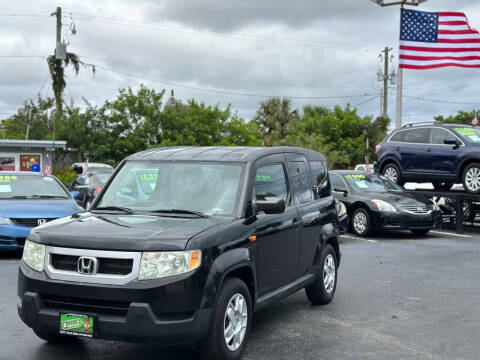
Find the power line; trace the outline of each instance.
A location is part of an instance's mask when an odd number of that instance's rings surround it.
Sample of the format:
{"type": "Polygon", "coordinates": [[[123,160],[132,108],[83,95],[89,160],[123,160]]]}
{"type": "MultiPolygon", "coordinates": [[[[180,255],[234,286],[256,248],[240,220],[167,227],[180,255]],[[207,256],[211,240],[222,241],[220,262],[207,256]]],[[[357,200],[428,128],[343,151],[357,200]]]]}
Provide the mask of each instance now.
{"type": "Polygon", "coordinates": [[[370,102],[380,97],[378,96],[380,95],[377,95],[369,99],[354,106],[356,108],[357,108],[370,102]]]}
{"type": "Polygon", "coordinates": [[[198,31],[163,25],[153,24],[145,22],[116,18],[111,18],[85,14],[75,13],[70,13],[70,16],[75,16],[77,20],[92,21],[125,26],[139,27],[179,33],[183,33],[192,35],[221,37],[234,38],[253,41],[258,41],[272,43],[292,45],[293,44],[307,46],[316,46],[326,48],[367,51],[373,51],[377,52],[379,48],[371,48],[362,46],[347,44],[349,45],[343,45],[336,43],[317,42],[313,41],[278,37],[271,37],[248,34],[234,34],[222,32],[204,31],[198,31]]]}
{"type": "Polygon", "coordinates": [[[107,67],[99,65],[93,64],[96,68],[126,76],[143,80],[155,82],[170,86],[184,88],[197,91],[229,95],[250,97],[267,98],[279,97],[284,98],[303,100],[311,100],[334,99],[338,99],[357,98],[374,95],[372,94],[366,93],[358,95],[336,96],[328,96],[324,97],[316,96],[280,96],[238,92],[218,89],[204,88],[182,84],[161,80],[117,70],[107,67]]]}
{"type": "Polygon", "coordinates": [[[465,105],[473,105],[477,106],[480,105],[480,102],[476,103],[464,102],[459,102],[443,100],[431,99],[424,98],[422,97],[412,96],[408,96],[404,95],[405,98],[407,98],[415,100],[430,102],[435,103],[444,103],[448,104],[465,105]]]}
{"type": "Polygon", "coordinates": [[[38,58],[45,59],[48,57],[44,55],[0,55],[0,58],[38,58]]]}
{"type": "Polygon", "coordinates": [[[18,17],[49,17],[49,15],[35,14],[27,14],[9,13],[0,13],[0,16],[18,17]]]}

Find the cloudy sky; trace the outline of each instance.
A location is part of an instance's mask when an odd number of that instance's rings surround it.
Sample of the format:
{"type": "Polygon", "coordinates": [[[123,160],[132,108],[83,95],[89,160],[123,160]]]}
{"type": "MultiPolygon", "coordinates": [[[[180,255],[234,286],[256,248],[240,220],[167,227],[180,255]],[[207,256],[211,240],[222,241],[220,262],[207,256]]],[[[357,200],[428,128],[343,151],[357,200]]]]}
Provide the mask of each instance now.
{"type": "MultiPolygon", "coordinates": [[[[65,100],[80,104],[83,98],[94,104],[102,104],[105,100],[114,98],[119,88],[143,84],[158,89],[175,89],[175,96],[183,100],[193,97],[208,104],[230,105],[243,117],[250,120],[263,97],[275,95],[291,97],[296,107],[310,104],[330,106],[349,103],[358,107],[360,114],[378,115],[380,86],[375,77],[380,65],[379,53],[386,46],[392,47],[396,56],[398,46],[399,8],[381,8],[369,0],[155,0],[90,0],[74,1],[24,0],[4,1],[0,3],[0,120],[15,111],[24,101],[40,92],[44,96],[52,94],[45,57],[52,52],[55,45],[55,18],[48,15],[59,5],[63,8],[63,38],[69,43],[68,50],[81,56],[83,61],[97,65],[97,73],[94,77],[85,70],[77,77],[69,71],[65,100]],[[78,32],[72,36],[73,23],[78,32]]],[[[480,70],[449,68],[427,71],[406,70],[404,74],[404,123],[429,120],[435,115],[455,113],[458,109],[471,110],[480,102],[480,70]]],[[[466,12],[472,26],[480,29],[480,3],[476,0],[430,0],[420,8],[427,11],[461,11],[466,12]]],[[[394,119],[396,88],[392,87],[389,99],[389,115],[394,119]]],[[[396,68],[396,58],[391,67],[396,68]]]]}

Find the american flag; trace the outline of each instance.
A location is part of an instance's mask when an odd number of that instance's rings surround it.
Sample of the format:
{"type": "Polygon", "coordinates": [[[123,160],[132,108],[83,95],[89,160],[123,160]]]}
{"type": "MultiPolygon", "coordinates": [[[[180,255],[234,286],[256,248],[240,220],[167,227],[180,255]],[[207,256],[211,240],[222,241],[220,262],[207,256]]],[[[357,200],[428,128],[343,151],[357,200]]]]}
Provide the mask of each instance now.
{"type": "Polygon", "coordinates": [[[44,172],[45,175],[49,175],[51,174],[51,170],[50,159],[48,155],[46,157],[46,161],[45,165],[44,172]]]}
{"type": "Polygon", "coordinates": [[[480,35],[478,31],[470,26],[465,13],[455,12],[426,12],[402,9],[401,18],[400,47],[400,68],[423,70],[451,66],[470,68],[480,68],[480,35]]]}

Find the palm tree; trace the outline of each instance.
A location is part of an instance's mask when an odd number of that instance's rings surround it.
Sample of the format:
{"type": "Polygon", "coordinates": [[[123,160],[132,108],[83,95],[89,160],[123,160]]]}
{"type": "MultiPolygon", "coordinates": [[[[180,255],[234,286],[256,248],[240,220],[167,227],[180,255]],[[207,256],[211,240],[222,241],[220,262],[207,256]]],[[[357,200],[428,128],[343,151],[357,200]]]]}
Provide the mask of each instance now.
{"type": "Polygon", "coordinates": [[[290,99],[280,98],[271,98],[261,102],[256,114],[254,120],[262,131],[264,144],[266,146],[273,146],[276,142],[285,138],[289,128],[295,124],[295,122],[299,120],[298,110],[296,109],[292,110],[292,103],[290,99]]]}

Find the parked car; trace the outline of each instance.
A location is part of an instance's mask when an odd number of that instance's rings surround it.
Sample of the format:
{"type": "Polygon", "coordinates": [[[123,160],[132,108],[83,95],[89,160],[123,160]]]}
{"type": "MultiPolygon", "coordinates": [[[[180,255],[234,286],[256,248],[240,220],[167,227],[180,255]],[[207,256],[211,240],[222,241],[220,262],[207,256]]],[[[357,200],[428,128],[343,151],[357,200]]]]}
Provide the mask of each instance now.
{"type": "Polygon", "coordinates": [[[466,191],[473,194],[480,194],[480,129],[472,126],[455,124],[443,124],[435,122],[428,123],[409,124],[387,136],[376,148],[377,158],[375,165],[375,172],[379,173],[400,185],[406,182],[416,182],[421,183],[432,182],[436,190],[443,191],[449,190],[456,183],[462,183],[466,191]]]}
{"type": "Polygon", "coordinates": [[[75,163],[71,165],[71,168],[78,174],[90,173],[97,172],[102,172],[109,171],[113,172],[113,167],[107,164],[100,163],[96,163],[78,162],[80,163],[75,163]]]}
{"type": "Polygon", "coordinates": [[[94,199],[98,194],[113,173],[113,169],[111,170],[103,170],[99,172],[90,173],[79,175],[71,187],[71,190],[80,192],[77,198],[77,202],[86,209],[90,207],[94,199]]]}
{"type": "Polygon", "coordinates": [[[13,250],[21,250],[32,228],[62,217],[78,213],[84,210],[76,204],[72,196],[59,180],[53,176],[26,172],[1,172],[0,177],[0,251],[13,250]]]}
{"type": "Polygon", "coordinates": [[[367,236],[375,230],[411,230],[414,235],[426,235],[436,224],[440,212],[436,204],[424,196],[406,192],[403,188],[386,178],[369,173],[363,173],[348,171],[331,171],[330,178],[335,198],[344,203],[347,209],[351,231],[358,236],[367,236]]]}
{"type": "Polygon", "coordinates": [[[298,148],[211,147],[207,148],[175,147],[153,149],[130,156],[120,164],[115,176],[95,199],[90,212],[50,223],[30,234],[20,266],[18,288],[20,317],[41,338],[47,341],[63,341],[68,336],[84,336],[93,338],[175,344],[197,343],[204,359],[239,359],[245,347],[254,312],[279,299],[305,288],[308,299],[315,304],[326,304],[332,301],[336,290],[337,272],[341,257],[338,236],[338,218],[334,199],[331,194],[325,158],[319,153],[298,148]],[[146,200],[131,176],[147,169],[157,177],[153,189],[146,200]],[[131,198],[127,203],[123,194],[129,193],[131,198]]]}

